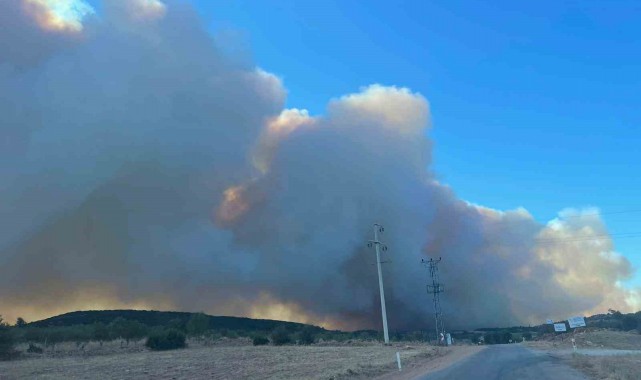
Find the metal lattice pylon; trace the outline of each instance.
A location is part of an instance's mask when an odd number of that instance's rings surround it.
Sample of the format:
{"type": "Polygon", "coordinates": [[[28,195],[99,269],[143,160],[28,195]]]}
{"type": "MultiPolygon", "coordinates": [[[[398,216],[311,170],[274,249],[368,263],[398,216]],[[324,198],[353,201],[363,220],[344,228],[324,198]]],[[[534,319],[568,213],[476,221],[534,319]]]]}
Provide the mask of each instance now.
{"type": "Polygon", "coordinates": [[[439,264],[441,260],[440,256],[438,260],[431,259],[427,260],[422,259],[421,262],[428,267],[432,283],[427,285],[427,293],[433,295],[433,300],[435,316],[435,329],[437,342],[441,342],[445,335],[443,317],[440,302],[440,293],[442,293],[444,289],[439,280],[438,264],[439,264]]]}

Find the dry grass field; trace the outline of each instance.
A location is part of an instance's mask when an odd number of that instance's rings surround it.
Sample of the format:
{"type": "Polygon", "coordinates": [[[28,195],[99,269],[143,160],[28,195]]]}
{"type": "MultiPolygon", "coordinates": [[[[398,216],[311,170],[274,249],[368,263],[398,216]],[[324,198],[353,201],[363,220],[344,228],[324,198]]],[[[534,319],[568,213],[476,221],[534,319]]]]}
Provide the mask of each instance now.
{"type": "MultiPolygon", "coordinates": [[[[589,329],[574,334],[574,337],[578,348],[585,349],[605,348],[609,349],[626,350],[641,350],[641,334],[634,332],[628,332],[600,329],[589,329]]],[[[550,334],[543,336],[540,340],[528,342],[528,345],[533,348],[550,349],[558,348],[559,349],[572,349],[571,339],[573,334],[567,334],[554,335],[550,334]]]]}
{"type": "Polygon", "coordinates": [[[419,361],[426,361],[444,355],[448,350],[417,344],[386,346],[374,343],[364,343],[348,345],[335,345],[329,344],[306,346],[253,346],[244,340],[231,341],[207,346],[193,342],[187,349],[158,352],[148,351],[140,344],[122,348],[116,343],[106,344],[102,347],[93,342],[82,351],[71,344],[61,345],[53,352],[48,352],[44,355],[26,355],[21,359],[9,362],[0,362],[0,379],[197,379],[254,379],[258,378],[281,379],[318,379],[369,378],[396,370],[396,352],[400,351],[403,364],[410,365],[419,361]]]}
{"type": "Polygon", "coordinates": [[[604,356],[598,356],[576,355],[571,358],[571,365],[594,379],[613,380],[637,380],[641,378],[641,355],[604,356]]]}
{"type": "Polygon", "coordinates": [[[588,329],[574,334],[579,354],[572,354],[571,334],[551,335],[543,336],[540,340],[527,343],[530,347],[551,352],[561,356],[571,365],[593,379],[614,380],[636,380],[641,379],[641,335],[636,332],[628,332],[599,329],[588,329]],[[628,354],[635,351],[639,352],[634,354],[628,354]]]}

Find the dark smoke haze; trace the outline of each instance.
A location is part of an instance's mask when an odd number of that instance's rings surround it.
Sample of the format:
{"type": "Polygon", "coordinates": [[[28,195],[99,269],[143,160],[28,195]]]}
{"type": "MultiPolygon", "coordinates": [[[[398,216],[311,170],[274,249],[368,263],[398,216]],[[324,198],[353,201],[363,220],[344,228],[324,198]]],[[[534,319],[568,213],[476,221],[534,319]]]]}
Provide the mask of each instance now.
{"type": "Polygon", "coordinates": [[[330,101],[325,115],[315,117],[300,109],[283,109],[287,93],[280,79],[241,57],[227,57],[224,39],[212,39],[196,12],[183,2],[109,0],[98,15],[85,8],[83,21],[58,18],[48,6],[57,1],[7,0],[0,2],[0,144],[0,312],[7,320],[22,316],[30,320],[76,309],[137,308],[173,309],[313,322],[340,328],[379,328],[380,320],[374,253],[365,246],[375,222],[387,226],[382,238],[390,248],[385,254],[384,276],[390,324],[393,329],[425,328],[432,309],[425,290],[427,272],[420,264],[421,258],[442,256],[441,279],[447,285],[442,304],[451,327],[539,323],[545,319],[614,309],[629,310],[639,306],[638,291],[622,288],[619,283],[633,274],[629,261],[615,252],[611,239],[585,239],[609,233],[596,209],[564,210],[548,224],[540,224],[524,209],[497,211],[457,199],[453,190],[437,181],[430,169],[433,142],[429,141],[430,113],[426,98],[405,88],[374,85],[330,101]]]}

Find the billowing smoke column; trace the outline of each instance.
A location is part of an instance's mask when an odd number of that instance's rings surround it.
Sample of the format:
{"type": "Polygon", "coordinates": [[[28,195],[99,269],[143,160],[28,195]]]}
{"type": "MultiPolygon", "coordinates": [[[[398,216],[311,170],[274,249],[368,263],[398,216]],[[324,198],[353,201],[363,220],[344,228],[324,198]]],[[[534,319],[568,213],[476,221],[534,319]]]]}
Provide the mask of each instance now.
{"type": "Polygon", "coordinates": [[[280,80],[241,58],[223,55],[225,41],[212,39],[193,10],[183,3],[162,3],[157,0],[105,0],[100,15],[78,0],[8,0],[0,3],[0,24],[7,25],[0,37],[0,312],[6,319],[21,316],[31,319],[77,309],[132,308],[176,309],[312,322],[340,328],[378,328],[380,321],[374,255],[365,245],[374,222],[385,224],[389,263],[384,268],[390,326],[395,329],[425,328],[432,310],[425,289],[428,274],[419,264],[421,258],[443,256],[442,280],[448,284],[443,306],[451,328],[538,322],[546,318],[615,308],[625,310],[638,306],[638,294],[619,285],[632,274],[629,261],[615,252],[610,239],[588,239],[608,233],[596,209],[566,210],[547,225],[538,224],[526,210],[498,211],[464,202],[429,172],[432,145],[427,136],[430,120],[427,99],[407,89],[374,85],[330,102],[325,116],[312,117],[303,109],[283,109],[286,92],[280,80]]]}

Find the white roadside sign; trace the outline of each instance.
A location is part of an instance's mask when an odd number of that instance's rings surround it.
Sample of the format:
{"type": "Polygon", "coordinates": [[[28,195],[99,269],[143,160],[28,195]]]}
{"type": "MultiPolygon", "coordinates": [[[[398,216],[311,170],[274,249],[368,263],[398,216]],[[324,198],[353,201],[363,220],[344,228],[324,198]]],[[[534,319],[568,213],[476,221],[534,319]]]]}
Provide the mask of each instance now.
{"type": "Polygon", "coordinates": [[[556,323],[555,325],[554,323],[554,328],[555,332],[563,332],[567,331],[565,323],[556,323]]]}
{"type": "Polygon", "coordinates": [[[547,319],[546,322],[546,324],[554,324],[554,323],[552,319],[547,319]]]}
{"type": "Polygon", "coordinates": [[[585,317],[580,317],[576,316],[578,317],[572,317],[568,319],[568,321],[570,328],[585,327],[586,325],[584,318],[585,317]]]}

